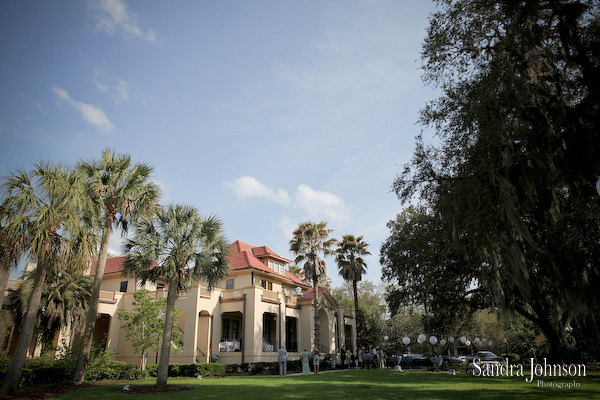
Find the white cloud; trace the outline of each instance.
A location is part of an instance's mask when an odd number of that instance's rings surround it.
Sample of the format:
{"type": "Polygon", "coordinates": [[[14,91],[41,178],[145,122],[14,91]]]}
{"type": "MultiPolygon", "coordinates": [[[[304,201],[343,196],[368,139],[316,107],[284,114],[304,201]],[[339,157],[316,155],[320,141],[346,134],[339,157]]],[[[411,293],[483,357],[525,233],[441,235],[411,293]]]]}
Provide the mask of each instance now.
{"type": "Polygon", "coordinates": [[[129,103],[132,92],[130,83],[120,78],[114,78],[106,77],[105,69],[106,69],[105,65],[97,65],[93,67],[94,83],[101,92],[111,95],[116,104],[119,104],[123,102],[129,103]],[[107,80],[113,80],[117,82],[111,85],[103,82],[107,80]]]}
{"type": "Polygon", "coordinates": [[[301,184],[293,197],[293,201],[285,190],[281,189],[274,190],[263,184],[253,177],[243,176],[230,182],[225,182],[224,187],[231,189],[238,198],[253,197],[260,197],[273,202],[303,210],[305,218],[343,221],[347,219],[348,210],[343,199],[331,193],[323,191],[317,191],[306,185],[301,184]]]}
{"type": "Polygon", "coordinates": [[[35,103],[35,106],[44,114],[48,114],[48,110],[46,106],[40,103],[35,103]]]}
{"type": "Polygon", "coordinates": [[[249,197],[261,197],[274,202],[284,205],[290,205],[290,197],[286,191],[282,189],[275,191],[252,177],[247,176],[243,176],[230,182],[225,182],[224,186],[232,190],[238,198],[249,197]]]}
{"type": "Polygon", "coordinates": [[[109,35],[123,34],[130,37],[136,37],[149,42],[155,42],[157,39],[155,32],[150,29],[143,31],[138,24],[138,16],[130,11],[123,0],[90,0],[88,3],[93,19],[94,17],[96,29],[109,35]]]}
{"type": "Polygon", "coordinates": [[[50,89],[57,95],[59,99],[63,100],[81,113],[83,119],[87,122],[97,127],[101,131],[105,133],[110,133],[114,127],[114,126],[102,109],[86,103],[74,100],[65,89],[55,86],[50,89]]]}
{"type": "Polygon", "coordinates": [[[294,220],[290,217],[286,215],[283,215],[280,220],[278,224],[278,226],[281,230],[282,237],[289,241],[290,240],[291,240],[293,236],[292,234],[294,230],[298,227],[298,222],[294,220]]]}
{"type": "Polygon", "coordinates": [[[129,102],[129,95],[130,91],[129,87],[129,83],[117,77],[117,84],[112,87],[113,91],[113,97],[116,103],[125,102],[129,102]]]}
{"type": "Polygon", "coordinates": [[[294,204],[299,207],[305,210],[309,218],[319,219],[323,217],[330,218],[339,221],[345,220],[348,211],[343,199],[329,192],[319,191],[313,189],[306,185],[300,184],[294,198],[294,204]]]}

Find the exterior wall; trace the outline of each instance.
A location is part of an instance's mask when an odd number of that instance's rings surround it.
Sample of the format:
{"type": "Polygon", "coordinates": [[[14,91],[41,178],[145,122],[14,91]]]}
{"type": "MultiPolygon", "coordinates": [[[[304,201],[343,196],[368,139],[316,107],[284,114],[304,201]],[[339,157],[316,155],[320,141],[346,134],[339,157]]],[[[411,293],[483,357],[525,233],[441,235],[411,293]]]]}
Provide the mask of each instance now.
{"type": "Polygon", "coordinates": [[[299,316],[300,333],[299,350],[301,352],[305,349],[310,352],[314,345],[313,337],[314,325],[314,309],[311,301],[304,301],[300,303],[302,311],[299,316]]]}
{"type": "MultiPolygon", "coordinates": [[[[181,329],[183,348],[180,353],[171,350],[170,363],[210,362],[215,354],[220,363],[233,364],[277,361],[277,352],[280,346],[290,347],[286,340],[286,317],[296,318],[297,351],[288,353],[290,359],[297,359],[304,349],[310,350],[313,346],[313,324],[314,308],[312,300],[300,300],[296,294],[296,286],[273,274],[246,270],[237,272],[228,279],[234,279],[234,290],[225,290],[226,282],[211,292],[201,285],[189,290],[178,299],[177,304],[180,310],[180,317],[176,329],[181,329]],[[223,316],[227,313],[237,313],[227,315],[241,316],[241,342],[240,351],[220,351],[223,328],[223,316]],[[269,345],[263,346],[264,315],[273,321],[273,331],[269,345]],[[264,289],[261,285],[261,280],[272,282],[272,290],[264,289]]],[[[141,288],[134,279],[122,277],[118,272],[105,275],[100,296],[96,337],[105,336],[107,348],[115,354],[114,359],[131,364],[139,364],[139,356],[133,352],[131,344],[125,337],[124,322],[117,317],[117,309],[133,311],[133,291],[141,288]],[[127,292],[120,293],[120,285],[123,280],[128,280],[127,292]]],[[[349,312],[332,303],[331,295],[320,301],[322,308],[318,311],[323,317],[321,323],[321,339],[328,338],[322,344],[322,352],[336,354],[344,341],[344,321],[356,324],[353,319],[343,318],[349,312]]],[[[153,290],[156,298],[166,297],[166,289],[156,289],[156,285],[147,283],[144,288],[153,290]]],[[[11,318],[4,318],[0,323],[0,328],[11,334],[11,318]]],[[[66,328],[57,340],[69,340],[74,333],[66,328]]],[[[156,363],[157,355],[152,351],[148,356],[148,363],[156,363]]],[[[3,309],[2,314],[6,317],[7,311],[3,309]]]]}

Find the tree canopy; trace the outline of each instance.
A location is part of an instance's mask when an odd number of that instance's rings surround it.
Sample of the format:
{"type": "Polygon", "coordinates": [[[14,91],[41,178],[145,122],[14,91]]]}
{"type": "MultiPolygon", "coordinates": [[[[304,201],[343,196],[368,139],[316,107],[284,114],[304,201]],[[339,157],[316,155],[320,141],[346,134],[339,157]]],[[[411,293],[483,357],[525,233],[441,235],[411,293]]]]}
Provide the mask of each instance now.
{"type": "MultiPolygon", "coordinates": [[[[156,299],[153,293],[147,290],[138,290],[133,293],[133,311],[131,312],[121,309],[117,310],[117,315],[120,320],[124,322],[123,327],[125,331],[125,336],[131,343],[135,354],[140,355],[140,369],[144,371],[147,362],[148,352],[153,349],[157,354],[161,347],[161,340],[165,326],[165,314],[167,297],[156,299]]],[[[181,335],[179,331],[173,330],[171,336],[171,343],[179,343],[179,339],[181,335]]],[[[177,321],[179,311],[176,305],[173,320],[174,325],[177,321]]]]}
{"type": "Polygon", "coordinates": [[[159,194],[158,186],[150,180],[153,168],[144,163],[132,163],[131,156],[118,154],[105,148],[99,160],[89,162],[80,161],[77,168],[80,175],[85,181],[88,195],[94,204],[93,211],[93,218],[101,228],[100,245],[85,329],[82,340],[77,367],[74,373],[73,381],[77,384],[83,383],[90,354],[97,315],[100,290],[103,278],[108,252],[109,241],[114,225],[126,233],[129,225],[133,219],[150,216],[156,207],[159,194]]]}
{"type": "MultiPolygon", "coordinates": [[[[595,289],[600,283],[600,200],[593,186],[600,172],[599,146],[600,96],[600,4],[597,0],[459,1],[439,1],[440,10],[431,17],[422,55],[425,82],[440,88],[442,95],[422,110],[422,124],[434,129],[439,138],[439,145],[427,146],[420,137],[413,159],[394,182],[393,189],[405,203],[417,199],[435,221],[440,238],[452,242],[453,256],[443,262],[454,260],[471,275],[477,288],[485,291],[493,305],[516,311],[538,325],[548,339],[554,356],[564,361],[573,354],[567,332],[571,331],[578,349],[598,353],[600,303],[595,289]]],[[[390,269],[406,268],[405,259],[391,259],[390,269]]]]}
{"type": "Polygon", "coordinates": [[[382,244],[380,258],[383,278],[394,283],[388,287],[386,298],[390,311],[394,315],[407,307],[420,307],[423,311],[425,328],[430,332],[456,332],[473,312],[485,304],[485,296],[476,284],[478,268],[474,263],[469,262],[470,258],[468,254],[461,254],[439,217],[428,212],[422,207],[409,207],[397,216],[396,220],[388,223],[391,233],[390,237],[382,244]]]}
{"type": "Polygon", "coordinates": [[[147,281],[167,283],[168,288],[165,315],[165,326],[162,339],[159,365],[157,373],[157,386],[165,387],[167,383],[171,338],[174,324],[175,304],[179,294],[185,292],[187,288],[201,281],[211,290],[230,274],[227,246],[221,222],[216,216],[201,217],[196,208],[186,205],[170,204],[156,209],[154,218],[141,220],[134,223],[134,237],[126,240],[123,249],[127,255],[124,266],[124,274],[137,277],[143,284],[147,281]]]}
{"type": "Polygon", "coordinates": [[[6,376],[2,388],[2,394],[11,394],[16,391],[27,353],[38,317],[43,288],[51,264],[62,265],[83,265],[88,261],[96,243],[84,216],[89,204],[89,199],[85,195],[80,178],[71,167],[39,161],[31,171],[17,170],[2,181],[2,202],[0,206],[0,237],[2,237],[0,249],[0,259],[3,268],[14,264],[19,257],[26,254],[37,263],[29,296],[18,341],[9,371],[6,376]]]}
{"type": "MultiPolygon", "coordinates": [[[[359,311],[358,298],[357,283],[362,280],[362,276],[366,273],[367,265],[364,256],[372,254],[367,250],[368,244],[363,240],[363,236],[357,236],[348,234],[342,236],[342,240],[338,244],[335,260],[338,265],[340,275],[347,281],[352,283],[353,291],[355,315],[358,316],[359,311]]],[[[360,341],[360,330],[358,326],[357,327],[357,341],[360,341]]],[[[361,321],[357,319],[357,324],[359,326],[361,321]]]]}
{"type": "MultiPolygon", "coordinates": [[[[62,329],[68,327],[75,331],[79,331],[83,326],[90,296],[93,277],[83,275],[83,270],[74,266],[63,267],[55,260],[51,260],[43,288],[37,323],[39,339],[43,346],[42,352],[53,345],[56,334],[62,329]]],[[[16,326],[21,326],[26,313],[33,286],[35,269],[24,271],[22,276],[23,282],[14,290],[7,295],[7,303],[16,326]]]]}
{"type": "Polygon", "coordinates": [[[334,253],[333,246],[337,243],[336,239],[329,238],[329,234],[334,231],[327,228],[327,222],[323,221],[319,223],[309,222],[300,223],[293,233],[293,237],[290,241],[290,251],[297,256],[294,261],[297,265],[303,262],[303,267],[304,277],[313,282],[315,312],[314,313],[314,346],[320,348],[320,334],[318,304],[319,288],[319,283],[323,280],[327,278],[326,264],[320,255],[330,255],[334,253]]]}

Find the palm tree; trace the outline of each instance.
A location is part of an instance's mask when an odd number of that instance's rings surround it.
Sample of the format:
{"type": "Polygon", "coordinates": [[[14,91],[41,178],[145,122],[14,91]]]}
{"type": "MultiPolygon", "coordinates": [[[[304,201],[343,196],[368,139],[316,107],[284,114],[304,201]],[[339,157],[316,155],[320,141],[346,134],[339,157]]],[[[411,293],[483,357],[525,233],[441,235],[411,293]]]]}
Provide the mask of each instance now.
{"type": "MultiPolygon", "coordinates": [[[[0,226],[0,307],[3,303],[7,285],[10,274],[11,268],[17,267],[20,259],[20,256],[24,250],[24,237],[20,235],[16,237],[11,237],[4,233],[3,220],[0,226]]],[[[4,215],[3,211],[0,210],[0,215],[4,215]]]]}
{"type": "Polygon", "coordinates": [[[175,303],[179,295],[202,280],[210,291],[229,274],[227,245],[223,235],[221,221],[214,216],[202,219],[195,208],[183,205],[170,205],[157,209],[153,220],[142,220],[134,223],[134,238],[125,240],[124,251],[127,255],[124,266],[124,272],[130,276],[134,276],[143,282],[166,282],[168,286],[165,320],[156,385],[166,388],[175,303]]]}
{"type": "MultiPolygon", "coordinates": [[[[354,300],[355,316],[358,324],[358,297],[357,282],[362,281],[362,275],[366,273],[366,262],[363,257],[372,254],[367,251],[368,244],[363,241],[363,236],[343,235],[342,240],[339,244],[336,253],[336,260],[339,269],[339,273],[345,281],[352,282],[354,300]]],[[[357,336],[360,331],[357,325],[357,336]]]]}
{"type": "Polygon", "coordinates": [[[76,247],[71,246],[75,241],[69,240],[79,236],[83,229],[81,222],[82,213],[86,208],[86,199],[79,177],[73,170],[60,165],[53,165],[39,161],[29,173],[20,169],[6,177],[2,185],[2,194],[3,200],[0,209],[1,232],[4,244],[9,244],[9,250],[3,252],[3,263],[14,264],[21,255],[27,254],[38,263],[34,273],[31,292],[21,327],[21,332],[9,370],[5,378],[1,394],[6,395],[13,394],[16,390],[37,320],[43,287],[50,264],[52,260],[68,265],[65,258],[72,258],[75,265],[83,265],[85,258],[90,256],[92,244],[84,234],[76,247]],[[17,244],[18,250],[10,246],[17,244]]]}
{"type": "MultiPolygon", "coordinates": [[[[73,331],[78,331],[83,324],[91,292],[93,278],[89,276],[84,276],[80,268],[63,268],[52,259],[42,291],[41,303],[37,321],[38,329],[43,346],[42,353],[50,345],[58,332],[66,326],[70,326],[73,331]]],[[[23,272],[23,282],[7,296],[8,307],[12,314],[16,326],[20,326],[24,318],[27,308],[28,300],[31,296],[35,271],[29,271],[23,272]]]]}
{"type": "Polygon", "coordinates": [[[322,253],[325,255],[333,254],[331,248],[338,242],[334,239],[328,239],[329,234],[334,230],[326,229],[327,223],[323,221],[319,223],[309,222],[300,223],[298,227],[293,233],[293,237],[290,242],[290,251],[297,256],[294,262],[298,264],[304,261],[303,269],[305,278],[312,281],[314,293],[314,346],[320,348],[318,299],[319,291],[319,280],[327,276],[325,261],[318,256],[322,253]]]}
{"type": "Polygon", "coordinates": [[[90,355],[97,314],[100,290],[105,268],[108,252],[109,241],[114,227],[119,228],[126,234],[131,220],[151,215],[155,207],[159,194],[158,187],[150,181],[151,167],[143,163],[133,164],[129,155],[117,155],[113,151],[105,149],[100,160],[89,162],[82,161],[78,165],[78,170],[86,182],[90,197],[95,201],[97,214],[101,221],[101,240],[92,292],[88,309],[84,331],[76,369],[73,378],[74,384],[81,384],[84,379],[90,355]]]}
{"type": "Polygon", "coordinates": [[[300,267],[295,264],[290,264],[288,267],[289,272],[301,280],[304,280],[304,273],[301,267],[300,267]]]}

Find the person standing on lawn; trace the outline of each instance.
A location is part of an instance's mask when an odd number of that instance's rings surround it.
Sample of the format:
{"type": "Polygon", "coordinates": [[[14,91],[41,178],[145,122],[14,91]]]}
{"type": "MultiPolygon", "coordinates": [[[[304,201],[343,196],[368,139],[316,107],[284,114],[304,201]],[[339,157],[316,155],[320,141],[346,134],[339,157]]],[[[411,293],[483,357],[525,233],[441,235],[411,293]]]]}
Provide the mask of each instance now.
{"type": "Polygon", "coordinates": [[[309,361],[311,355],[310,354],[307,350],[308,349],[304,349],[300,356],[301,361],[302,365],[302,374],[306,375],[310,374],[309,361]]]}
{"type": "Polygon", "coordinates": [[[352,353],[349,347],[346,351],[347,368],[350,369],[352,368],[352,353]]]}
{"type": "Polygon", "coordinates": [[[287,375],[287,367],[288,355],[287,351],[284,347],[282,345],[278,352],[279,372],[280,375],[287,375]]]}
{"type": "Polygon", "coordinates": [[[317,374],[319,373],[320,361],[320,354],[321,354],[319,349],[315,347],[312,352],[313,357],[313,361],[314,373],[317,374]]]}
{"type": "Polygon", "coordinates": [[[358,365],[361,369],[364,368],[363,361],[363,357],[362,359],[363,353],[363,348],[359,348],[358,351],[358,365]]]}

